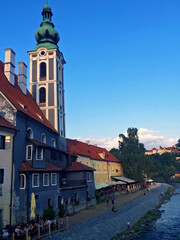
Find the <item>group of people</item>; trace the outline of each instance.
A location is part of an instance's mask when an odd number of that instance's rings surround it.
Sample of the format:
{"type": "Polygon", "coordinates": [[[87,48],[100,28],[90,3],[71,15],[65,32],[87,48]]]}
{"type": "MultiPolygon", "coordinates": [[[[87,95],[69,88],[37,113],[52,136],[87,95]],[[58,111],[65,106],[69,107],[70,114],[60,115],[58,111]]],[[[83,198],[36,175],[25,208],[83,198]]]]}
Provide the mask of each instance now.
{"type": "MultiPolygon", "coordinates": [[[[39,218],[41,217],[34,219],[36,220],[32,220],[25,225],[26,226],[20,225],[12,226],[7,229],[4,229],[1,236],[3,240],[4,239],[10,239],[10,235],[15,234],[15,239],[25,239],[27,233],[26,233],[28,230],[28,236],[32,236],[31,237],[38,234],[38,227],[40,228],[40,232],[43,233],[47,233],[49,228],[49,225],[51,225],[51,229],[56,229],[57,225],[58,215],[55,219],[51,220],[46,219],[44,222],[43,218],[39,218]]],[[[61,225],[63,224],[63,220],[62,219],[60,223],[61,225]]]]}

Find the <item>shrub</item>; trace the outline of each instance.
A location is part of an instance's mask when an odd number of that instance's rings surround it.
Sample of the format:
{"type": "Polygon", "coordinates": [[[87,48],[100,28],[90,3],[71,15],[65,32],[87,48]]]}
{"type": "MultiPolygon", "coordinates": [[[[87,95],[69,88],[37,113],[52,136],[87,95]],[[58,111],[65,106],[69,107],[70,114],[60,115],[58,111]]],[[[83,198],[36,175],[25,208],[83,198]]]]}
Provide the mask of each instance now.
{"type": "Polygon", "coordinates": [[[53,211],[53,207],[49,207],[49,208],[44,210],[43,213],[43,217],[44,221],[45,219],[52,220],[55,218],[56,214],[54,210],[53,211]]]}
{"type": "Polygon", "coordinates": [[[64,208],[65,207],[61,204],[59,207],[59,217],[63,217],[65,215],[66,211],[64,208]]]}

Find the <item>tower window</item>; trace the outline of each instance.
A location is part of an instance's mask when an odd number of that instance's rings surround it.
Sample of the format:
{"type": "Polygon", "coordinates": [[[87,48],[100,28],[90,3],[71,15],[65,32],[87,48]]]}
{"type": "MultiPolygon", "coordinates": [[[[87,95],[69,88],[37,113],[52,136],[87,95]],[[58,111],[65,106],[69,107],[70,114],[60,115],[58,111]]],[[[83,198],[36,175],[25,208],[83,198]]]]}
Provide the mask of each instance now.
{"type": "Polygon", "coordinates": [[[43,61],[40,65],[40,79],[42,76],[42,78],[46,77],[46,63],[44,62],[43,61]]]}
{"type": "Polygon", "coordinates": [[[45,103],[46,101],[46,90],[43,86],[41,89],[40,87],[39,94],[39,103],[45,103]]]}

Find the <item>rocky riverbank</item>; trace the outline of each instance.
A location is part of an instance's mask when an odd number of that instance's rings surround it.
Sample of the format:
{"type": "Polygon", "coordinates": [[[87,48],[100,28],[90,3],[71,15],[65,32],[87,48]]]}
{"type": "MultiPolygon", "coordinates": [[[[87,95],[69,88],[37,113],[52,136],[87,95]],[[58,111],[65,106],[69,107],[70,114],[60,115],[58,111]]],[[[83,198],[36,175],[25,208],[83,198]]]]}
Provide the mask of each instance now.
{"type": "Polygon", "coordinates": [[[152,230],[153,226],[157,219],[158,218],[161,216],[162,211],[159,210],[160,206],[166,201],[168,201],[171,197],[173,193],[173,187],[171,186],[170,188],[169,186],[165,194],[160,198],[159,203],[155,209],[147,212],[144,216],[139,219],[136,224],[135,224],[130,228],[117,235],[117,236],[111,239],[115,240],[128,240],[135,239],[139,236],[148,232],[152,230]]]}

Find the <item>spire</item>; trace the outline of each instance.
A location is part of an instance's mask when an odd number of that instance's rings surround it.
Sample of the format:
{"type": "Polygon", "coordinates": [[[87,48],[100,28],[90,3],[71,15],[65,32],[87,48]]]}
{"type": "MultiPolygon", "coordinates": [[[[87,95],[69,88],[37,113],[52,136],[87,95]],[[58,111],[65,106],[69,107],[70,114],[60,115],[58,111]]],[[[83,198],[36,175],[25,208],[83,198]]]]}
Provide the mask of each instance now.
{"type": "Polygon", "coordinates": [[[40,25],[40,28],[36,31],[35,36],[37,43],[36,47],[34,49],[35,52],[38,48],[43,46],[47,48],[47,49],[58,48],[58,46],[57,45],[60,39],[58,32],[53,28],[55,27],[52,21],[52,18],[53,14],[51,10],[51,8],[48,4],[48,0],[46,0],[46,4],[43,8],[42,14],[43,18],[43,20],[40,25]]]}

